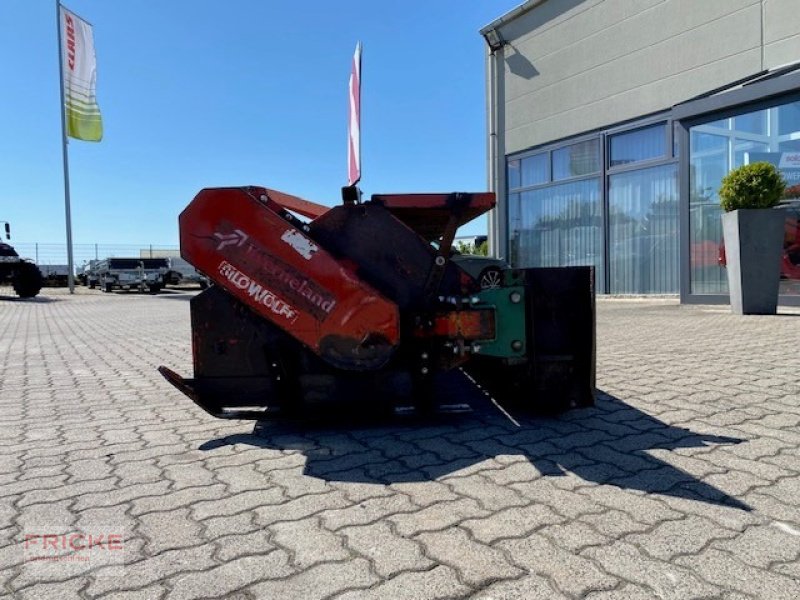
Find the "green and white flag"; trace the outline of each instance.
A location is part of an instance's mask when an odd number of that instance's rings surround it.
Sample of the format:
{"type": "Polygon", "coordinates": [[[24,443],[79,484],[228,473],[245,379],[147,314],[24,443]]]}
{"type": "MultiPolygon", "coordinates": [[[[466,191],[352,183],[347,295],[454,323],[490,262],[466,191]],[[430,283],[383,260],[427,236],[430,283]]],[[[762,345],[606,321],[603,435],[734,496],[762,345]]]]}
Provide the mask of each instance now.
{"type": "Polygon", "coordinates": [[[96,97],[96,59],[91,25],[60,5],[60,14],[62,66],[67,135],[74,138],[89,141],[101,141],[103,133],[102,119],[96,97]]]}

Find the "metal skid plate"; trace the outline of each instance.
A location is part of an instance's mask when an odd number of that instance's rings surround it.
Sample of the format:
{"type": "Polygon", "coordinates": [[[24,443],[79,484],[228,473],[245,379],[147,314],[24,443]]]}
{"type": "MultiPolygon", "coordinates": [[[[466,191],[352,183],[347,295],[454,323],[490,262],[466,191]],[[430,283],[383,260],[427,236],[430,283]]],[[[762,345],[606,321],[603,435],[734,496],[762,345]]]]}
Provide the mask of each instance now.
{"type": "Polygon", "coordinates": [[[192,330],[192,345],[194,368],[194,379],[183,379],[168,369],[159,369],[167,380],[213,416],[233,418],[257,418],[257,416],[241,416],[248,413],[243,407],[258,407],[258,411],[282,409],[291,402],[295,392],[290,371],[302,346],[272,323],[258,317],[253,311],[216,285],[194,297],[190,303],[192,330]]]}

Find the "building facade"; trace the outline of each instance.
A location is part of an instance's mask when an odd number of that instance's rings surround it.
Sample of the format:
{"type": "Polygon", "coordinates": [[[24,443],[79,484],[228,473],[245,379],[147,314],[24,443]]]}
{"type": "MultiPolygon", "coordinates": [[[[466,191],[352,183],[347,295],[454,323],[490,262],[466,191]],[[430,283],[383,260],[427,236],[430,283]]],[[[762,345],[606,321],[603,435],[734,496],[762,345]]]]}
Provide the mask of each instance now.
{"type": "MultiPolygon", "coordinates": [[[[614,294],[679,294],[684,302],[727,302],[727,280],[721,260],[722,236],[718,190],[722,177],[734,166],[764,160],[777,164],[791,185],[800,184],[800,2],[793,0],[530,0],[480,30],[487,42],[488,167],[490,187],[498,193],[498,207],[489,222],[492,251],[519,267],[595,265],[598,292],[614,294]]],[[[781,303],[800,304],[800,201],[787,200],[787,222],[781,303]]]]}

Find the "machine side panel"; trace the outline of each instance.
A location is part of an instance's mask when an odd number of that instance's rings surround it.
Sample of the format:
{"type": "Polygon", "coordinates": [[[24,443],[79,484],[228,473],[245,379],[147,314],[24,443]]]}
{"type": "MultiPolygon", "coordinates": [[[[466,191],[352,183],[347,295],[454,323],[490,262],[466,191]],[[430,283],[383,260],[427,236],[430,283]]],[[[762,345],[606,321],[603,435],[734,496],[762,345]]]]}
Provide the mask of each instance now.
{"type": "Polygon", "coordinates": [[[378,368],[387,362],[399,340],[399,318],[397,306],[382,296],[296,227],[282,218],[247,188],[221,188],[202,190],[180,216],[181,253],[183,257],[238,300],[294,337],[334,366],[345,369],[362,370],[378,368]]]}

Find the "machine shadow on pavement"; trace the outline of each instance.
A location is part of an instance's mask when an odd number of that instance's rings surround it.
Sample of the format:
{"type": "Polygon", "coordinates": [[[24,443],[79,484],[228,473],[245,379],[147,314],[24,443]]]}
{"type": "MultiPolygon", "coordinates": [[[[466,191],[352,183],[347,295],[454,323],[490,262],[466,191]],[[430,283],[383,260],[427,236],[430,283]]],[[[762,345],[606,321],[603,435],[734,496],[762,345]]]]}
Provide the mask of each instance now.
{"type": "Polygon", "coordinates": [[[473,387],[469,398],[464,398],[465,389],[453,390],[460,400],[472,404],[473,412],[459,415],[385,419],[355,418],[351,411],[323,420],[265,421],[257,423],[252,434],[235,434],[204,443],[199,449],[208,450],[235,444],[301,452],[307,457],[304,474],[329,481],[383,484],[430,481],[470,468],[496,456],[521,457],[531,463],[541,477],[559,477],[571,472],[585,481],[727,506],[749,511],[750,507],[690,474],[650,454],[650,450],[672,450],[742,443],[743,439],[698,433],[665,423],[611,395],[599,392],[596,407],[576,410],[553,418],[526,416],[516,409],[507,414],[478,389],[473,387]]]}

